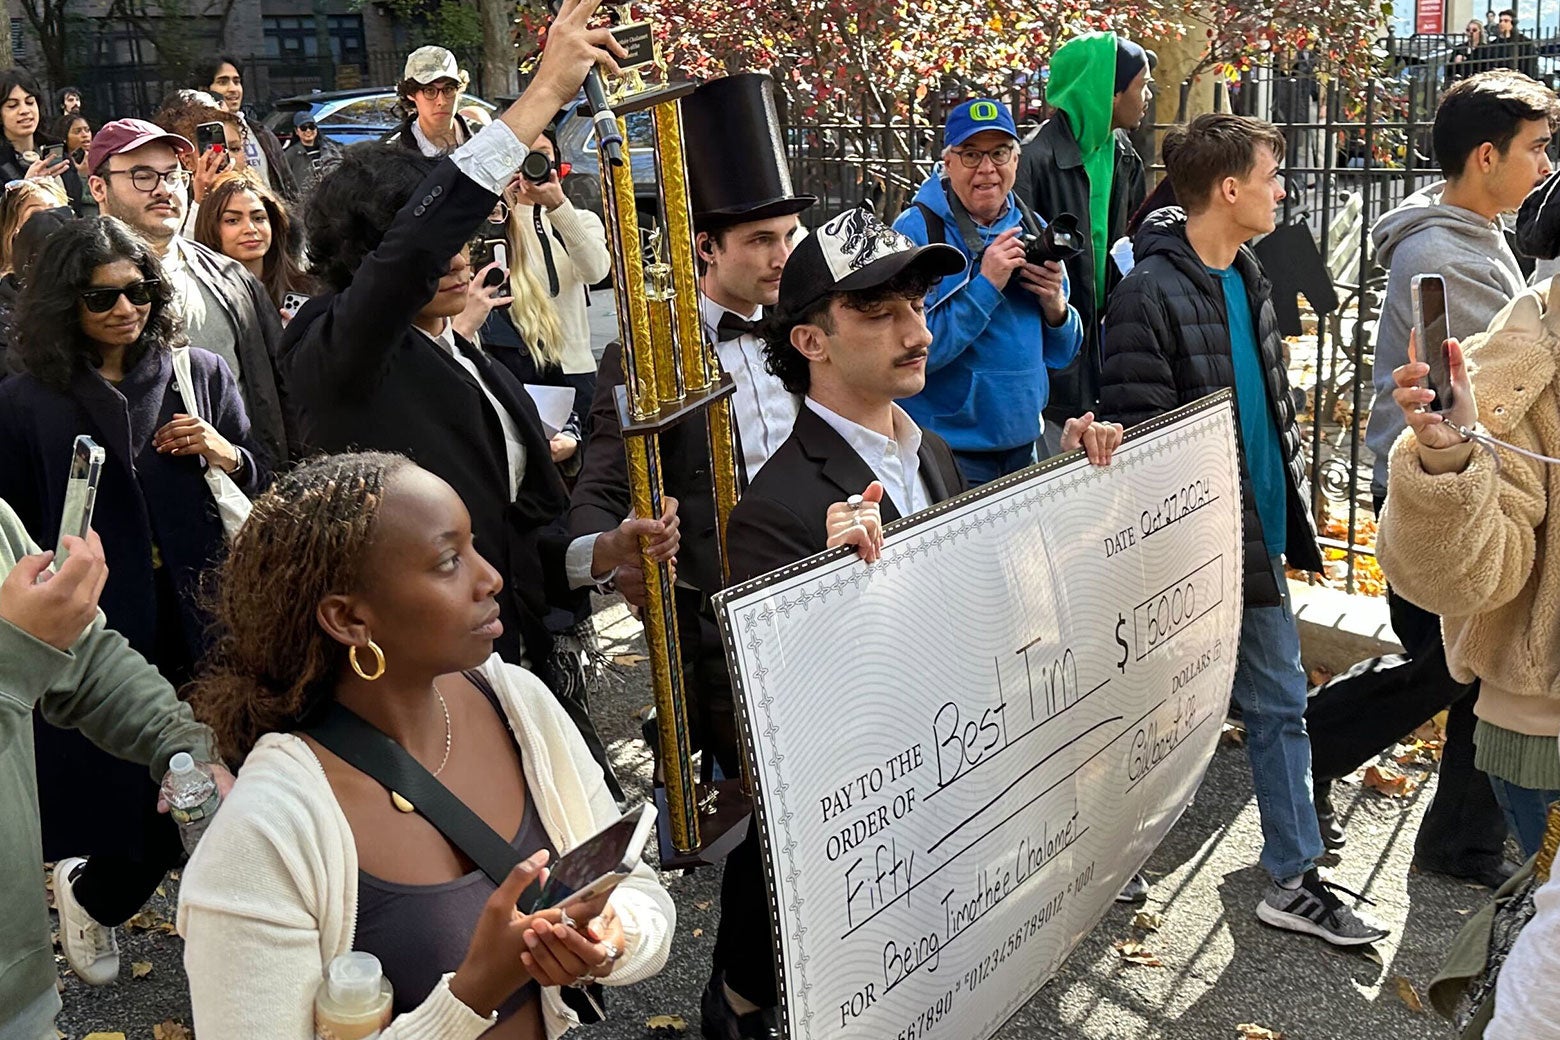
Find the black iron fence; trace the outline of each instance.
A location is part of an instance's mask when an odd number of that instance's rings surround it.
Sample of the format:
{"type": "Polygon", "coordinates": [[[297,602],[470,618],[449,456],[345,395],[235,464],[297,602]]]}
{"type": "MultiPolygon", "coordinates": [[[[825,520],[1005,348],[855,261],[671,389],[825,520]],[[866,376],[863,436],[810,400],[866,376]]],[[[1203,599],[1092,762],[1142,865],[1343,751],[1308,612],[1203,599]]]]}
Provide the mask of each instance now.
{"type": "MultiPolygon", "coordinates": [[[[1323,581],[1347,591],[1380,592],[1383,583],[1374,559],[1373,456],[1363,438],[1373,397],[1375,334],[1387,280],[1376,262],[1370,231],[1377,220],[1413,193],[1441,179],[1434,159],[1430,133],[1439,92],[1465,74],[1514,63],[1483,52],[1460,51],[1461,37],[1386,38],[1379,47],[1380,73],[1347,94],[1304,55],[1285,55],[1216,90],[1216,105],[1273,120],[1286,137],[1284,223],[1306,227],[1338,299],[1307,301],[1299,334],[1289,339],[1291,381],[1304,397],[1301,415],[1312,488],[1312,503],[1328,565],[1323,581]]],[[[787,140],[796,184],[821,198],[813,222],[868,200],[889,219],[901,212],[937,164],[944,98],[938,97],[910,116],[893,119],[791,120],[787,140]]],[[[1560,36],[1537,41],[1516,53],[1538,77],[1551,81],[1560,73],[1560,36]]],[[[1154,176],[1161,173],[1154,144],[1170,123],[1158,123],[1138,140],[1154,176]]],[[[1277,292],[1292,292],[1298,264],[1271,264],[1277,292]]],[[[1036,116],[1039,108],[1027,92],[1022,100],[1036,116]]],[[[1160,112],[1177,108],[1160,96],[1160,112]]]]}

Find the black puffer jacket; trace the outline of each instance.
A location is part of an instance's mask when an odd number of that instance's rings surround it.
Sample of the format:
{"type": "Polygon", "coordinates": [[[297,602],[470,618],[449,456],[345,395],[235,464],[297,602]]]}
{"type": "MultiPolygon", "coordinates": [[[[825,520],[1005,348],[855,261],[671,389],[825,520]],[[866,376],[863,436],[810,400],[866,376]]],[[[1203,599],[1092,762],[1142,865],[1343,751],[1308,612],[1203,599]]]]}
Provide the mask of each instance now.
{"type": "MultiPolygon", "coordinates": [[[[1131,426],[1236,384],[1222,285],[1208,271],[1185,237],[1185,212],[1174,207],[1158,210],[1144,221],[1134,240],[1136,265],[1110,298],[1105,323],[1100,409],[1102,417],[1131,426]]],[[[1290,566],[1311,571],[1323,569],[1309,504],[1302,445],[1271,297],[1271,286],[1250,248],[1242,246],[1234,262],[1247,287],[1266,376],[1269,408],[1279,433],[1287,475],[1287,559],[1290,566]]],[[[1270,570],[1259,516],[1243,459],[1242,490],[1245,538],[1244,549],[1245,601],[1247,606],[1274,606],[1281,600],[1270,570]]]]}
{"type": "MultiPolygon", "coordinates": [[[[1050,394],[1044,415],[1057,424],[1097,407],[1100,361],[1099,316],[1096,309],[1095,272],[1092,237],[1088,234],[1091,217],[1091,190],[1080,147],[1064,112],[1057,111],[1022,148],[1013,191],[1048,223],[1066,212],[1078,217],[1085,232],[1086,249],[1066,264],[1070,288],[1069,303],[1078,311],[1085,339],[1077,358],[1064,369],[1050,373],[1050,394]]],[[[1124,132],[1113,132],[1115,157],[1107,241],[1113,243],[1125,234],[1128,221],[1147,196],[1144,163],[1124,132]]],[[[1120,280],[1119,268],[1109,259],[1105,264],[1106,302],[1120,280]]]]}

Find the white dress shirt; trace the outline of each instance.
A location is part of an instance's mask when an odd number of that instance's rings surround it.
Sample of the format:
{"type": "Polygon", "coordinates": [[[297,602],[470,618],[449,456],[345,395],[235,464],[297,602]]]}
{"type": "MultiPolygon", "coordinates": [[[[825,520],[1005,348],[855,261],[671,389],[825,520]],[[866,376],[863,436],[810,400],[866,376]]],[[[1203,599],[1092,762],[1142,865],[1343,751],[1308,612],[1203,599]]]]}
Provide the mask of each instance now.
{"type": "Polygon", "coordinates": [[[892,404],[894,438],[890,438],[841,416],[809,397],[805,405],[832,427],[862,459],[885,488],[885,497],[892,501],[903,517],[927,508],[933,503],[920,472],[919,448],[922,440],[922,430],[898,404],[892,404]]]}
{"type": "MultiPolygon", "coordinates": [[[[717,337],[717,325],[727,309],[706,297],[700,296],[701,317],[708,341],[714,345],[722,369],[732,377],[736,389],[732,397],[732,411],[740,437],[744,473],[750,482],[790,435],[800,406],[799,397],[786,390],[778,377],[768,372],[764,363],[763,342],[757,335],[749,334],[721,343],[717,337]]],[[[735,315],[751,322],[758,320],[763,312],[760,307],[753,315],[735,315]]]]}
{"type": "Polygon", "coordinates": [[[498,418],[502,429],[509,472],[509,495],[511,503],[516,497],[526,468],[526,452],[516,420],[487,384],[474,362],[458,349],[450,321],[446,319],[444,330],[439,336],[427,336],[437,347],[449,355],[468,372],[486,397],[498,418]]]}

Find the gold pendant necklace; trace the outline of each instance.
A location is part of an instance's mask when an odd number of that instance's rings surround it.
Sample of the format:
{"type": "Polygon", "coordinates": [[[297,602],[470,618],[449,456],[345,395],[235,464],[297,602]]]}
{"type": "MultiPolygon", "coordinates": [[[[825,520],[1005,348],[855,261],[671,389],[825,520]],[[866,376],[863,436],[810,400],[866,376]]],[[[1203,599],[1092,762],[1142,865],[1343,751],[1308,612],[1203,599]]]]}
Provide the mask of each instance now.
{"type": "MultiPolygon", "coordinates": [[[[439,776],[447,764],[450,756],[452,741],[452,732],[451,719],[446,702],[435,681],[433,688],[441,706],[446,727],[446,744],[442,761],[438,769],[431,774],[435,779],[439,776]]],[[[409,814],[415,812],[415,806],[407,799],[397,792],[392,790],[390,796],[393,806],[400,812],[409,814]]]]}

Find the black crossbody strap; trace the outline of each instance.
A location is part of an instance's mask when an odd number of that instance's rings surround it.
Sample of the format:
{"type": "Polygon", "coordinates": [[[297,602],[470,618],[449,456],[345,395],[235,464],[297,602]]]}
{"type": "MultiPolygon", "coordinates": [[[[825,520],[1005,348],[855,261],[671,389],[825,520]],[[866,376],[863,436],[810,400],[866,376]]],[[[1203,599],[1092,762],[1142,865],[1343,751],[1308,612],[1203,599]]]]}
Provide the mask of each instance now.
{"type": "Polygon", "coordinates": [[[500,886],[523,857],[392,738],[337,702],[330,702],[319,724],[302,731],[341,759],[409,801],[420,815],[461,851],[495,884],[500,886]]]}

